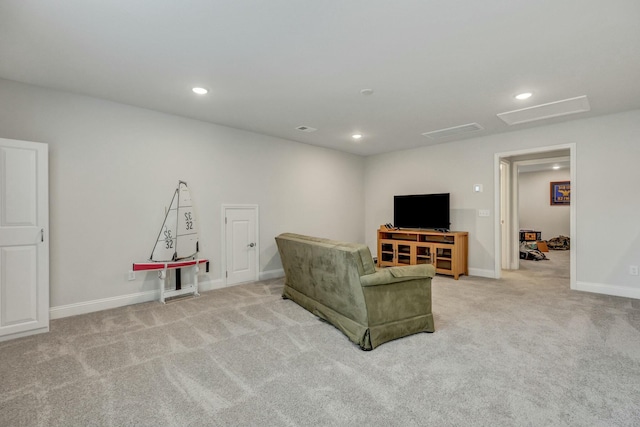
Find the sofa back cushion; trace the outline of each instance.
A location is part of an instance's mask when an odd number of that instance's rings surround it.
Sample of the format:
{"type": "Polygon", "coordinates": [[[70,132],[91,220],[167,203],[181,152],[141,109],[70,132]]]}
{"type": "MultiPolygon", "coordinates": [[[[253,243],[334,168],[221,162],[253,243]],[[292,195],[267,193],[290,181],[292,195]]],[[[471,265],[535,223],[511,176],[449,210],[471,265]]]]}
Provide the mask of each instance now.
{"type": "Polygon", "coordinates": [[[369,249],[366,245],[342,242],[290,233],[285,233],[275,237],[278,247],[286,277],[286,285],[322,304],[353,320],[366,324],[367,316],[365,302],[360,280],[360,276],[376,272],[369,249]]]}

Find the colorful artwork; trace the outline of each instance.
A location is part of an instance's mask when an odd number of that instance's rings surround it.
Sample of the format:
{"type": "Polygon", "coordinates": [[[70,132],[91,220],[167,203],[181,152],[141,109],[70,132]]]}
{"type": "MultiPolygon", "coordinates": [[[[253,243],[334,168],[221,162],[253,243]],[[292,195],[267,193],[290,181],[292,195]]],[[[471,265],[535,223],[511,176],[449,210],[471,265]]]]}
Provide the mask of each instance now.
{"type": "Polygon", "coordinates": [[[563,181],[559,182],[550,182],[550,205],[569,205],[571,197],[571,190],[570,181],[563,181]]]}

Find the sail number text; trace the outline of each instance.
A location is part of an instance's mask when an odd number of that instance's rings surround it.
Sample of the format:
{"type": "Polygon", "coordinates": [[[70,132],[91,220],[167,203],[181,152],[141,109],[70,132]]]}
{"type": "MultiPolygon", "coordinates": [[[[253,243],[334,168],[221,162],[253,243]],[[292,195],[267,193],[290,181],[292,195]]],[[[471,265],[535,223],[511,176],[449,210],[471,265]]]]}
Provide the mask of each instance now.
{"type": "Polygon", "coordinates": [[[166,249],[170,249],[173,248],[173,240],[171,234],[171,230],[170,230],[165,227],[164,233],[165,239],[164,238],[165,242],[166,249]]]}
{"type": "Polygon", "coordinates": [[[190,212],[186,212],[184,213],[185,219],[186,230],[192,230],[193,228],[193,224],[192,213],[190,212]]]}

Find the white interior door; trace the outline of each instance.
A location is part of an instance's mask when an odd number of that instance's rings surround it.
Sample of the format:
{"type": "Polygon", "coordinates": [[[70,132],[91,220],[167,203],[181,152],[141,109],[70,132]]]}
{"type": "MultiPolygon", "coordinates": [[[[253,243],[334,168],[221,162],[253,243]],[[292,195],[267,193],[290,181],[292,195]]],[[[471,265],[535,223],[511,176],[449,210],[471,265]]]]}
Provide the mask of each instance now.
{"type": "Polygon", "coordinates": [[[258,280],[258,207],[254,205],[248,206],[223,206],[223,210],[225,221],[226,263],[226,284],[229,285],[258,280]]]}
{"type": "Polygon", "coordinates": [[[46,332],[49,328],[49,257],[48,234],[48,148],[46,144],[4,139],[0,139],[0,341],[41,332],[46,332]]]}

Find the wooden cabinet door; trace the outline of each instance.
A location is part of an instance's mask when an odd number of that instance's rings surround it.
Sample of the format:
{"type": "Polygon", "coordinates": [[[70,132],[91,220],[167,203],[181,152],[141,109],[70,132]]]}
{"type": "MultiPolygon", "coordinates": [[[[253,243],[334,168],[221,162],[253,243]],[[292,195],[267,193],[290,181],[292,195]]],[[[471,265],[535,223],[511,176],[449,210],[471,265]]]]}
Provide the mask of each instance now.
{"type": "Polygon", "coordinates": [[[438,244],[434,245],[435,258],[435,262],[436,272],[447,274],[452,274],[453,270],[454,260],[454,245],[438,244]]]}

